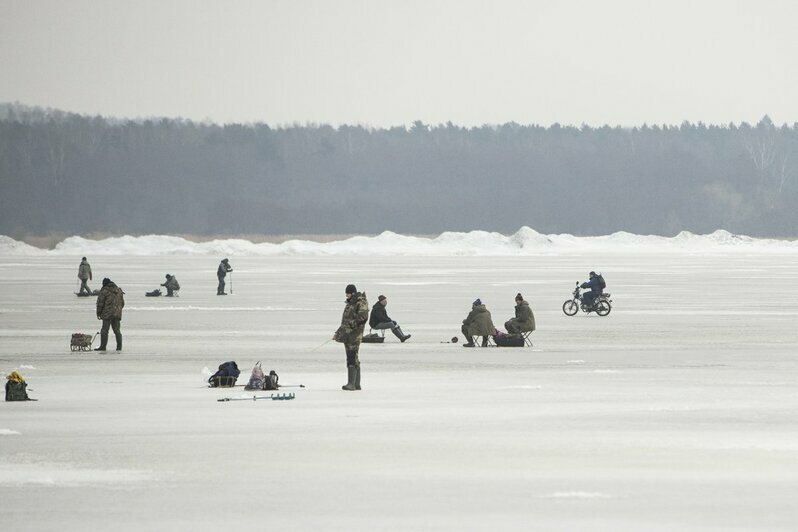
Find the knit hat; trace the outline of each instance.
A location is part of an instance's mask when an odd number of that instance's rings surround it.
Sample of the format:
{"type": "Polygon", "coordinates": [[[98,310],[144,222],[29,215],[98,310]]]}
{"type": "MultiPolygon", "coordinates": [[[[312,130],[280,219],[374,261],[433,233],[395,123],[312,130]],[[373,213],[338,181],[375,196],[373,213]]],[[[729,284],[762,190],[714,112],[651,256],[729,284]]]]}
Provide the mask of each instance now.
{"type": "Polygon", "coordinates": [[[346,286],[345,293],[348,294],[353,294],[357,292],[356,286],[354,284],[350,284],[346,286]]]}
{"type": "Polygon", "coordinates": [[[515,296],[515,300],[522,300],[524,299],[521,293],[519,293],[515,296]]]}
{"type": "Polygon", "coordinates": [[[222,261],[223,263],[227,263],[228,262],[228,258],[224,258],[222,261]]]}
{"type": "Polygon", "coordinates": [[[102,286],[106,286],[112,283],[112,282],[108,277],[104,278],[102,282],[102,286]]]}
{"type": "Polygon", "coordinates": [[[378,301],[382,301],[388,298],[385,297],[387,296],[381,295],[379,295],[378,297],[378,301]]]}
{"type": "Polygon", "coordinates": [[[481,299],[477,298],[473,303],[473,305],[480,305],[482,304],[481,299]]]}

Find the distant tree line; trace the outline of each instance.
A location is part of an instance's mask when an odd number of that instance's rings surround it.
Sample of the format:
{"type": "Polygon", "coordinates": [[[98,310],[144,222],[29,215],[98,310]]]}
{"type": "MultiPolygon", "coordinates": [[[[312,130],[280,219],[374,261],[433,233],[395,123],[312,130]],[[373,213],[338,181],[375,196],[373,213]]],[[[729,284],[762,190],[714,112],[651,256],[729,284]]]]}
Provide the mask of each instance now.
{"type": "Polygon", "coordinates": [[[299,125],[272,127],[263,123],[222,125],[170,119],[124,121],[7,104],[0,106],[0,233],[12,236],[55,233],[168,234],[226,235],[237,234],[283,234],[378,233],[384,230],[415,234],[482,229],[510,233],[525,225],[544,233],[605,234],[617,231],[671,236],[682,230],[704,233],[720,229],[758,236],[795,237],[798,233],[798,124],[777,126],[766,116],[757,124],[649,126],[630,128],[519,125],[515,123],[466,128],[449,123],[433,126],[416,121],[411,127],[373,128],[359,126],[299,125]]]}

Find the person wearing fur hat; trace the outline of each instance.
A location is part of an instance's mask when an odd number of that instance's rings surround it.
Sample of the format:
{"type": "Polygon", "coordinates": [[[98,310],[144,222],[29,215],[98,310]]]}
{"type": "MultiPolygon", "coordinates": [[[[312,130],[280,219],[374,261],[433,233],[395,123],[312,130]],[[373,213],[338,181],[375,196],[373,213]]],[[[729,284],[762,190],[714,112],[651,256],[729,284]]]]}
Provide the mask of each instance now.
{"type": "Polygon", "coordinates": [[[372,308],[369,320],[370,328],[379,330],[390,329],[397,338],[402,342],[404,342],[412,337],[409,334],[405,335],[398,324],[389,317],[385,309],[387,305],[388,301],[386,296],[380,295],[377,302],[372,308]]]}
{"type": "Polygon", "coordinates": [[[492,321],[492,316],[480,299],[477,299],[473,302],[471,311],[463,322],[461,330],[467,342],[462,347],[475,347],[474,336],[483,336],[482,347],[488,346],[488,337],[496,334],[496,329],[492,321]]]}
{"type": "Polygon", "coordinates": [[[505,323],[505,328],[509,334],[518,334],[526,332],[534,331],[536,327],[534,315],[527,301],[525,301],[521,293],[518,293],[515,298],[515,316],[505,323]]]}
{"type": "Polygon", "coordinates": [[[96,313],[98,320],[102,320],[103,324],[101,330],[101,345],[94,351],[106,351],[108,339],[109,328],[113,328],[116,340],[116,351],[122,350],[122,342],[121,325],[122,311],[125,305],[124,298],[124,292],[112,281],[108,278],[104,278],[102,282],[102,288],[99,294],[96,305],[96,313]]]}
{"type": "Polygon", "coordinates": [[[358,354],[364,328],[369,316],[368,304],[365,293],[358,292],[354,284],[348,284],[345,289],[346,301],[340,325],[331,339],[344,344],[345,349],[348,374],[348,383],[341,388],[347,391],[361,390],[361,375],[358,354]]]}

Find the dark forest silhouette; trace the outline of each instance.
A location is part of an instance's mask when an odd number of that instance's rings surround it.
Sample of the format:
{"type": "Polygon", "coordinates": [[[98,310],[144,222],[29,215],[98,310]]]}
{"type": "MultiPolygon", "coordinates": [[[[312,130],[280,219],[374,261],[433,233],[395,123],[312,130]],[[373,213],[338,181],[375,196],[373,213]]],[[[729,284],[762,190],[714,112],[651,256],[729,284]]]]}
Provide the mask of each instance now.
{"type": "Polygon", "coordinates": [[[237,234],[324,234],[397,232],[422,234],[480,229],[510,233],[525,225],[543,233],[606,234],[617,231],[669,235],[685,230],[703,234],[719,229],[758,236],[795,237],[798,233],[798,126],[775,126],[767,116],[754,126],[745,123],[720,126],[685,123],[678,126],[578,127],[507,124],[464,129],[450,123],[432,126],[417,122],[410,127],[372,128],[357,126],[300,125],[273,127],[264,124],[220,125],[170,119],[124,121],[14,105],[0,105],[0,233],[12,236],[55,233],[168,234],[224,235],[237,234]]]}

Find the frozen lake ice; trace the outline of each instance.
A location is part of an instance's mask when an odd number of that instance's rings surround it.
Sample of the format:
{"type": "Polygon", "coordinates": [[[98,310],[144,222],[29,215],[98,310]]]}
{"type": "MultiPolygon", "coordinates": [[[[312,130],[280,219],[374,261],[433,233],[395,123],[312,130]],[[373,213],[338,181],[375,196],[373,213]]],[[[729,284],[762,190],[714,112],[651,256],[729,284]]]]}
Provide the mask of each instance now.
{"type": "Polygon", "coordinates": [[[796,251],[645,251],[622,248],[607,252],[570,250],[521,256],[230,255],[234,295],[215,296],[217,255],[88,255],[94,271],[93,289],[107,275],[126,291],[122,353],[69,352],[70,334],[97,332],[93,298],[75,298],[79,254],[0,254],[0,371],[20,370],[38,402],[1,404],[0,416],[0,518],[29,530],[212,530],[240,528],[302,530],[794,530],[798,521],[798,363],[796,359],[798,296],[796,251]],[[389,296],[388,314],[414,336],[404,345],[389,334],[385,344],[361,346],[363,392],[342,392],[346,377],[344,347],[328,340],[340,322],[344,288],[350,281],[366,292],[371,305],[380,293],[389,296]],[[477,296],[486,304],[499,328],[513,313],[513,296],[520,291],[528,298],[538,320],[533,348],[466,348],[449,343],[477,296]],[[217,402],[218,398],[248,396],[242,389],[208,389],[202,373],[229,359],[239,363],[242,385],[256,361],[279,372],[282,384],[304,384],[293,401],[217,402]],[[609,317],[565,316],[559,307],[591,268],[604,272],[615,305],[609,317]],[[179,298],[144,298],[144,293],[159,286],[166,272],[176,275],[182,286],[179,298]]]}

